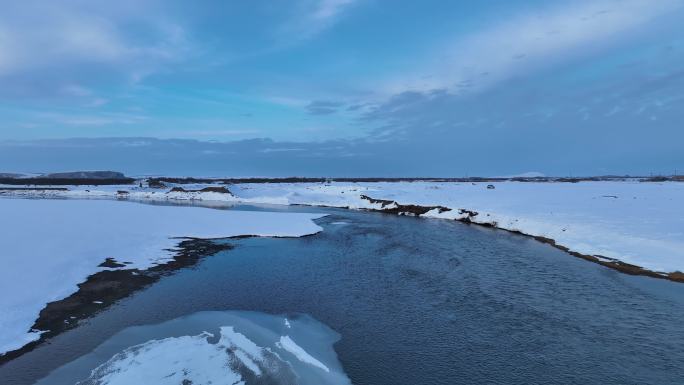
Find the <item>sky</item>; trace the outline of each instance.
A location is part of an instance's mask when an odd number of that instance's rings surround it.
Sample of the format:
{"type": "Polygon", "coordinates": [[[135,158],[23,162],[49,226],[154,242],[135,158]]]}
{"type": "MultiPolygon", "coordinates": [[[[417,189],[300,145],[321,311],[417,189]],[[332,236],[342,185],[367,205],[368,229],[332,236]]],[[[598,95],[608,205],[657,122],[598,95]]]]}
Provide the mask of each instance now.
{"type": "Polygon", "coordinates": [[[109,1],[64,0],[57,2],[0,0],[0,171],[40,172],[108,168],[135,174],[242,176],[418,176],[513,175],[533,171],[548,175],[669,174],[684,167],[684,0],[464,0],[444,1],[356,0],[188,1],[127,0],[109,1]]]}

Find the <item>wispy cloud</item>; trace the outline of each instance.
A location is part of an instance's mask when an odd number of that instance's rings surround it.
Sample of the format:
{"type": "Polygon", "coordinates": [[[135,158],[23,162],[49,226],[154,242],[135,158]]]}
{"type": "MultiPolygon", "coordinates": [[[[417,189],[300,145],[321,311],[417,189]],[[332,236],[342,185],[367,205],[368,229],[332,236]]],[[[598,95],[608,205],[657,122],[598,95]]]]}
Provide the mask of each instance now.
{"type": "Polygon", "coordinates": [[[140,115],[117,113],[83,114],[49,113],[36,115],[47,123],[57,124],[64,127],[72,127],[91,126],[95,127],[102,126],[111,126],[132,125],[146,121],[148,117],[140,115]]]}
{"type": "Polygon", "coordinates": [[[311,18],[322,21],[327,21],[334,18],[348,6],[352,4],[356,0],[320,0],[314,5],[314,9],[311,14],[311,18]]]}
{"type": "Polygon", "coordinates": [[[218,129],[216,130],[199,130],[171,132],[169,137],[191,137],[195,138],[212,137],[224,137],[247,136],[254,136],[260,134],[260,131],[255,129],[218,129]]]}
{"type": "Polygon", "coordinates": [[[306,109],[309,114],[316,115],[327,115],[335,113],[343,106],[342,102],[319,100],[313,101],[306,106],[306,109]]]}
{"type": "Polygon", "coordinates": [[[684,0],[609,0],[587,1],[568,2],[560,7],[527,12],[504,22],[490,25],[464,36],[460,35],[443,46],[424,62],[422,70],[390,80],[381,87],[387,94],[396,94],[407,90],[426,91],[437,89],[446,89],[456,93],[476,89],[481,89],[516,75],[568,58],[572,58],[596,49],[609,42],[620,40],[639,28],[684,6],[684,0]]]}
{"type": "Polygon", "coordinates": [[[92,95],[92,91],[85,87],[75,84],[64,85],[60,90],[60,93],[66,96],[83,97],[92,95]]]}
{"type": "Polygon", "coordinates": [[[100,107],[105,105],[109,103],[109,100],[105,98],[94,98],[86,104],[86,107],[91,107],[95,108],[96,107],[100,107]]]}
{"type": "Polygon", "coordinates": [[[288,44],[298,41],[309,39],[321,33],[335,24],[344,12],[359,0],[302,0],[295,4],[296,11],[289,20],[287,20],[277,32],[280,35],[287,36],[290,40],[288,44]]]}

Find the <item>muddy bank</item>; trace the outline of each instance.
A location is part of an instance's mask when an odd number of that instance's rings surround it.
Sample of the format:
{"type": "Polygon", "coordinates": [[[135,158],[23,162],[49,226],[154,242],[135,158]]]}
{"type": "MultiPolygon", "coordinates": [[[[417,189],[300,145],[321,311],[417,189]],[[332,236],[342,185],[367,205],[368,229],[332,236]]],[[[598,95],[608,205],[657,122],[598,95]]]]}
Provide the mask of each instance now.
{"type": "Polygon", "coordinates": [[[399,215],[412,215],[419,216],[436,209],[440,213],[451,211],[451,209],[443,206],[422,206],[410,204],[408,205],[403,205],[391,200],[374,199],[366,195],[361,195],[360,198],[374,204],[380,204],[382,208],[381,212],[391,213],[399,215]]]}
{"type": "MultiPolygon", "coordinates": [[[[478,213],[474,211],[463,209],[459,209],[459,214],[465,214],[466,216],[455,220],[472,225],[494,228],[523,236],[530,237],[564,251],[571,255],[621,272],[626,274],[646,276],[656,278],[669,280],[684,283],[684,272],[679,272],[663,273],[650,270],[614,259],[598,255],[589,255],[576,252],[565,246],[557,244],[555,240],[541,236],[536,236],[524,233],[520,231],[507,229],[499,227],[496,222],[491,223],[487,222],[483,223],[479,223],[474,220],[478,213]]],[[[367,200],[371,203],[382,205],[380,209],[369,209],[372,211],[398,215],[406,215],[421,216],[430,211],[437,209],[440,213],[453,210],[442,206],[430,206],[404,205],[392,200],[375,199],[366,195],[361,195],[361,199],[367,200]]]]}
{"type": "Polygon", "coordinates": [[[543,243],[545,243],[564,251],[576,257],[614,269],[626,274],[647,276],[655,278],[666,279],[677,282],[681,282],[684,283],[684,273],[680,272],[665,273],[661,273],[646,269],[611,258],[605,257],[598,255],[591,255],[583,254],[573,251],[562,245],[557,244],[555,240],[540,236],[534,236],[522,233],[523,232],[500,229],[510,232],[525,236],[531,237],[543,243]]]}
{"type": "Polygon", "coordinates": [[[78,290],[68,297],[47,304],[40,313],[31,330],[45,331],[39,339],[26,345],[20,349],[8,352],[0,356],[0,365],[29,352],[58,334],[75,327],[82,321],[103,310],[118,301],[129,296],[135,292],[156,282],[162,277],[182,268],[193,266],[202,258],[213,255],[221,251],[233,248],[231,244],[219,244],[210,240],[196,239],[183,239],[179,244],[172,259],[165,263],[157,265],[145,270],[135,269],[126,269],[126,262],[117,261],[112,258],[108,258],[99,266],[115,269],[100,271],[90,276],[86,280],[78,285],[78,290]]]}
{"type": "Polygon", "coordinates": [[[193,190],[187,190],[182,187],[174,187],[168,192],[198,193],[211,192],[217,193],[226,194],[233,196],[232,192],[225,187],[220,186],[218,187],[205,187],[201,189],[193,190]]]}

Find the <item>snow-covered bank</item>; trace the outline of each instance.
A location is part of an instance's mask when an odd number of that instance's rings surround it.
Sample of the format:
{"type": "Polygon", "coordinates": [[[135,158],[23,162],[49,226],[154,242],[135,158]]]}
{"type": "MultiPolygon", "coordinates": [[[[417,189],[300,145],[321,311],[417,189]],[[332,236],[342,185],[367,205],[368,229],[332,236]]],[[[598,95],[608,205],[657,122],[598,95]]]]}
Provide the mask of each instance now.
{"type": "Polygon", "coordinates": [[[552,239],[557,243],[581,254],[601,256],[618,260],[658,272],[684,271],[684,184],[675,182],[663,183],[619,182],[545,183],[506,182],[490,184],[495,188],[487,188],[488,183],[442,183],[415,182],[411,183],[383,183],[312,185],[276,185],[268,184],[231,186],[233,193],[244,200],[277,203],[326,205],[366,209],[392,209],[393,204],[374,203],[360,196],[365,195],[371,198],[396,202],[403,205],[440,206],[452,209],[448,211],[436,209],[429,211],[421,216],[436,218],[464,219],[530,235],[552,239]]]}
{"type": "Polygon", "coordinates": [[[105,268],[97,266],[109,258],[126,264],[126,269],[145,269],[164,262],[173,256],[173,249],[180,241],[173,237],[220,238],[246,235],[295,237],[316,233],[322,229],[311,221],[321,215],[208,209],[196,207],[176,207],[101,200],[0,199],[0,243],[3,247],[0,252],[3,264],[0,270],[0,328],[0,353],[16,349],[39,338],[41,332],[29,330],[46,304],[66,297],[77,290],[77,285],[89,276],[105,268]]]}
{"type": "Polygon", "coordinates": [[[174,201],[190,200],[230,203],[283,204],[287,205],[296,204],[397,211],[397,205],[440,206],[451,210],[435,209],[420,215],[426,217],[465,220],[552,240],[558,245],[587,256],[598,256],[600,261],[618,260],[650,271],[666,273],[684,272],[684,182],[645,182],[635,179],[622,181],[584,181],[579,183],[506,181],[484,183],[428,182],[258,183],[226,185],[231,193],[201,192],[204,187],[224,185],[214,184],[181,185],[190,192],[170,191],[175,185],[170,183],[160,188],[149,188],[143,180],[141,186],[100,186],[90,189],[86,186],[69,187],[67,191],[51,190],[4,191],[4,194],[43,197],[99,197],[127,199],[174,201]]]}

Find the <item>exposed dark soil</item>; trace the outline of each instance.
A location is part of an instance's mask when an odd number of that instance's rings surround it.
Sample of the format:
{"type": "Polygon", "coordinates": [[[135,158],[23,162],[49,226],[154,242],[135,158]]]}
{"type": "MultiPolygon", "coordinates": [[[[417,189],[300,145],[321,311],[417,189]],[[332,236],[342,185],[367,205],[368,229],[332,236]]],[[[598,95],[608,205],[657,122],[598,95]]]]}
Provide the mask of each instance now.
{"type": "Polygon", "coordinates": [[[168,192],[212,192],[233,195],[226,187],[222,186],[217,186],[215,187],[207,187],[197,190],[187,190],[182,187],[174,187],[168,192]]]}
{"type": "Polygon", "coordinates": [[[647,276],[655,278],[666,279],[677,282],[684,282],[684,274],[680,272],[667,273],[667,274],[652,271],[641,267],[598,255],[592,255],[582,254],[571,250],[564,246],[557,244],[555,240],[549,238],[538,236],[533,236],[516,231],[506,230],[507,231],[534,238],[543,243],[545,243],[562,250],[576,257],[608,267],[630,275],[638,275],[647,276]]]}
{"type": "Polygon", "coordinates": [[[437,209],[439,213],[451,211],[451,209],[443,206],[434,206],[404,205],[398,203],[394,201],[388,200],[375,199],[365,195],[361,195],[360,198],[375,204],[381,204],[382,212],[391,213],[401,215],[409,215],[420,216],[432,210],[437,209]]]}
{"type": "Polygon", "coordinates": [[[114,258],[106,258],[104,262],[99,265],[98,266],[98,267],[117,268],[125,267],[127,265],[122,263],[117,262],[114,258]]]}
{"type": "Polygon", "coordinates": [[[158,180],[154,179],[148,179],[148,187],[153,188],[165,188],[166,186],[165,184],[158,180]]]}
{"type": "MultiPolygon", "coordinates": [[[[78,285],[79,290],[66,298],[47,304],[32,327],[31,330],[45,331],[38,340],[28,344],[20,349],[8,352],[0,357],[0,365],[36,348],[58,334],[77,326],[79,322],[90,317],[119,300],[129,296],[138,290],[158,281],[162,277],[182,268],[195,265],[201,258],[215,254],[221,251],[231,249],[233,245],[216,243],[209,240],[195,239],[185,239],[180,242],[173,259],[166,263],[154,266],[146,270],[132,269],[104,270],[89,276],[86,281],[78,285]]],[[[99,266],[113,268],[121,268],[127,265],[116,262],[113,258],[108,258],[99,266]]]]}

